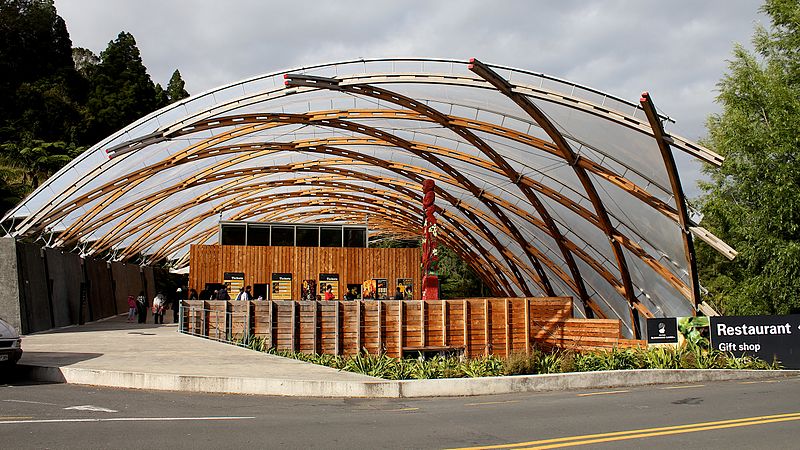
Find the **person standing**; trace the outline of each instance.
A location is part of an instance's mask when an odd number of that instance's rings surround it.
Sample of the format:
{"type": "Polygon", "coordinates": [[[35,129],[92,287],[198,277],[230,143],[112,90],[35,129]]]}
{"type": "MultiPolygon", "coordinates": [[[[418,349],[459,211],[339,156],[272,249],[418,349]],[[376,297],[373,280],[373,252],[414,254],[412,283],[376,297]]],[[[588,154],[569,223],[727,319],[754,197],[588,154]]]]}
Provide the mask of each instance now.
{"type": "Polygon", "coordinates": [[[227,283],[220,288],[217,294],[216,299],[219,300],[230,300],[230,297],[228,293],[228,287],[227,283]]]}
{"type": "Polygon", "coordinates": [[[131,295],[129,295],[128,298],[128,303],[129,309],[128,313],[127,322],[133,322],[136,315],[137,309],[137,303],[135,298],[131,295]]]}
{"type": "Polygon", "coordinates": [[[252,286],[247,286],[244,288],[240,289],[240,292],[235,300],[246,301],[252,300],[251,287],[252,286]]]}
{"type": "Polygon", "coordinates": [[[175,298],[172,304],[173,318],[173,323],[178,323],[179,319],[179,309],[182,302],[185,298],[187,292],[185,288],[177,287],[175,298]]]}
{"type": "Polygon", "coordinates": [[[163,324],[163,319],[166,301],[162,293],[158,293],[155,297],[153,301],[152,310],[155,324],[163,324]]]}
{"type": "Polygon", "coordinates": [[[140,291],[140,292],[136,300],[138,315],[138,323],[142,324],[146,323],[147,313],[148,306],[144,291],[140,291]]]}

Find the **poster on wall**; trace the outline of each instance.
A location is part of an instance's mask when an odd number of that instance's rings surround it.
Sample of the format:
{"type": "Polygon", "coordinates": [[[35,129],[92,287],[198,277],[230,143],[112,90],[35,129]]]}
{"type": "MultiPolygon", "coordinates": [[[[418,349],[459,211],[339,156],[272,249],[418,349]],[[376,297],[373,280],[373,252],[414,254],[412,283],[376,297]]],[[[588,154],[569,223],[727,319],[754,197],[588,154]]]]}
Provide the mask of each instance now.
{"type": "Polygon", "coordinates": [[[339,299],[339,274],[324,273],[320,273],[319,278],[320,294],[323,300],[329,301],[339,299]]]}
{"type": "Polygon", "coordinates": [[[401,297],[396,299],[408,300],[412,300],[414,298],[413,293],[413,279],[409,278],[398,278],[396,288],[396,297],[401,297]]]}
{"type": "Polygon", "coordinates": [[[345,295],[345,300],[362,300],[362,284],[347,284],[347,291],[345,295]]]}
{"type": "Polygon", "coordinates": [[[292,273],[272,273],[271,300],[292,300],[292,273]]]}
{"type": "Polygon", "coordinates": [[[317,294],[317,287],[316,280],[311,279],[307,279],[302,281],[301,288],[301,295],[300,299],[304,301],[312,301],[316,300],[317,294]]]}
{"type": "Polygon", "coordinates": [[[375,279],[375,299],[382,300],[388,300],[388,279],[375,279]]]}
{"type": "Polygon", "coordinates": [[[228,293],[231,298],[235,298],[238,293],[239,293],[240,289],[244,287],[244,273],[238,272],[224,272],[224,283],[228,285],[228,293]]]}
{"type": "Polygon", "coordinates": [[[368,300],[375,299],[376,288],[376,284],[374,279],[373,279],[363,281],[362,289],[362,293],[363,299],[368,300]]]}

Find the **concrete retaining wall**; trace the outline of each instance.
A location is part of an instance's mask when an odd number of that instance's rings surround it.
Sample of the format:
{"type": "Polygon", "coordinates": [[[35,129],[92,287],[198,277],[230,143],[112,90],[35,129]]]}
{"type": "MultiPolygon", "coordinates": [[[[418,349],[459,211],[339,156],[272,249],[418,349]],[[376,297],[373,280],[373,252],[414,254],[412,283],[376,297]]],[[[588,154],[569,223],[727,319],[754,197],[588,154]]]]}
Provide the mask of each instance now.
{"type": "Polygon", "coordinates": [[[148,299],[155,297],[155,275],[152,267],[141,267],[135,264],[113,263],[81,257],[76,254],[52,248],[44,249],[35,244],[20,242],[12,238],[0,238],[0,293],[0,317],[7,321],[24,335],[53,328],[94,321],[127,312],[127,295],[138,295],[140,291],[145,291],[148,299]],[[86,305],[81,305],[81,284],[86,286],[86,305]]]}
{"type": "Polygon", "coordinates": [[[711,370],[707,369],[687,370],[639,370],[594,372],[542,375],[449,379],[391,381],[387,380],[367,381],[333,381],[201,376],[155,373],[130,372],[62,367],[24,366],[28,376],[33,380],[138,389],[237,394],[312,397],[411,398],[454,396],[470,396],[533,392],[580,390],[667,384],[798,377],[800,371],[711,370]]]}

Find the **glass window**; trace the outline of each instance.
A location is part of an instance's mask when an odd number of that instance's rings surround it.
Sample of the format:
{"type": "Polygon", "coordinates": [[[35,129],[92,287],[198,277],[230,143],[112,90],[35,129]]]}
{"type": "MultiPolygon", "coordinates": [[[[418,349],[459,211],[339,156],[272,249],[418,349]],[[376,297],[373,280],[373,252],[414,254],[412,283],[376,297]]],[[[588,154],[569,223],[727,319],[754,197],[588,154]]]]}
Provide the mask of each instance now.
{"type": "Polygon", "coordinates": [[[252,246],[270,246],[270,227],[268,226],[248,225],[247,245],[252,246]]]}
{"type": "Polygon", "coordinates": [[[358,228],[344,227],[344,239],[345,247],[356,247],[363,248],[367,247],[367,236],[365,228],[358,228]]]}
{"type": "Polygon", "coordinates": [[[271,230],[271,246],[294,246],[294,227],[290,226],[273,226],[271,230]]]}
{"type": "Polygon", "coordinates": [[[307,247],[319,247],[319,227],[297,227],[296,232],[296,246],[307,247]]]}
{"type": "Polygon", "coordinates": [[[246,245],[246,225],[221,225],[221,245],[246,245]]]}
{"type": "Polygon", "coordinates": [[[342,247],[342,229],[339,227],[322,227],[320,230],[320,247],[342,247]]]}

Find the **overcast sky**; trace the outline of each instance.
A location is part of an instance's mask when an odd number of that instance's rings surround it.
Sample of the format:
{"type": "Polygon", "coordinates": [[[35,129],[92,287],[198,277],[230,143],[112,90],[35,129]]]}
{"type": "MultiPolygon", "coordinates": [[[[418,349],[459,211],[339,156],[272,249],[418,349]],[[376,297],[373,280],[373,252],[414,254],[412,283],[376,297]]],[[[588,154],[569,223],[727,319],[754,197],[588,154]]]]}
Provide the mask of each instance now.
{"type": "Polygon", "coordinates": [[[133,33],[153,81],[165,85],[174,69],[179,69],[191,94],[255,75],[293,67],[357,58],[418,56],[423,57],[464,58],[475,57],[487,62],[547,73],[637,102],[641,91],[648,90],[658,108],[678,121],[669,129],[693,140],[705,136],[705,117],[719,110],[715,102],[716,84],[726,70],[734,42],[749,46],[755,23],[768,24],[768,19],[758,12],[761,0],[581,1],[504,1],[475,0],[441,1],[428,0],[382,1],[152,0],[55,0],[56,9],[65,20],[74,46],[87,48],[98,54],[123,30],[133,33]]]}

